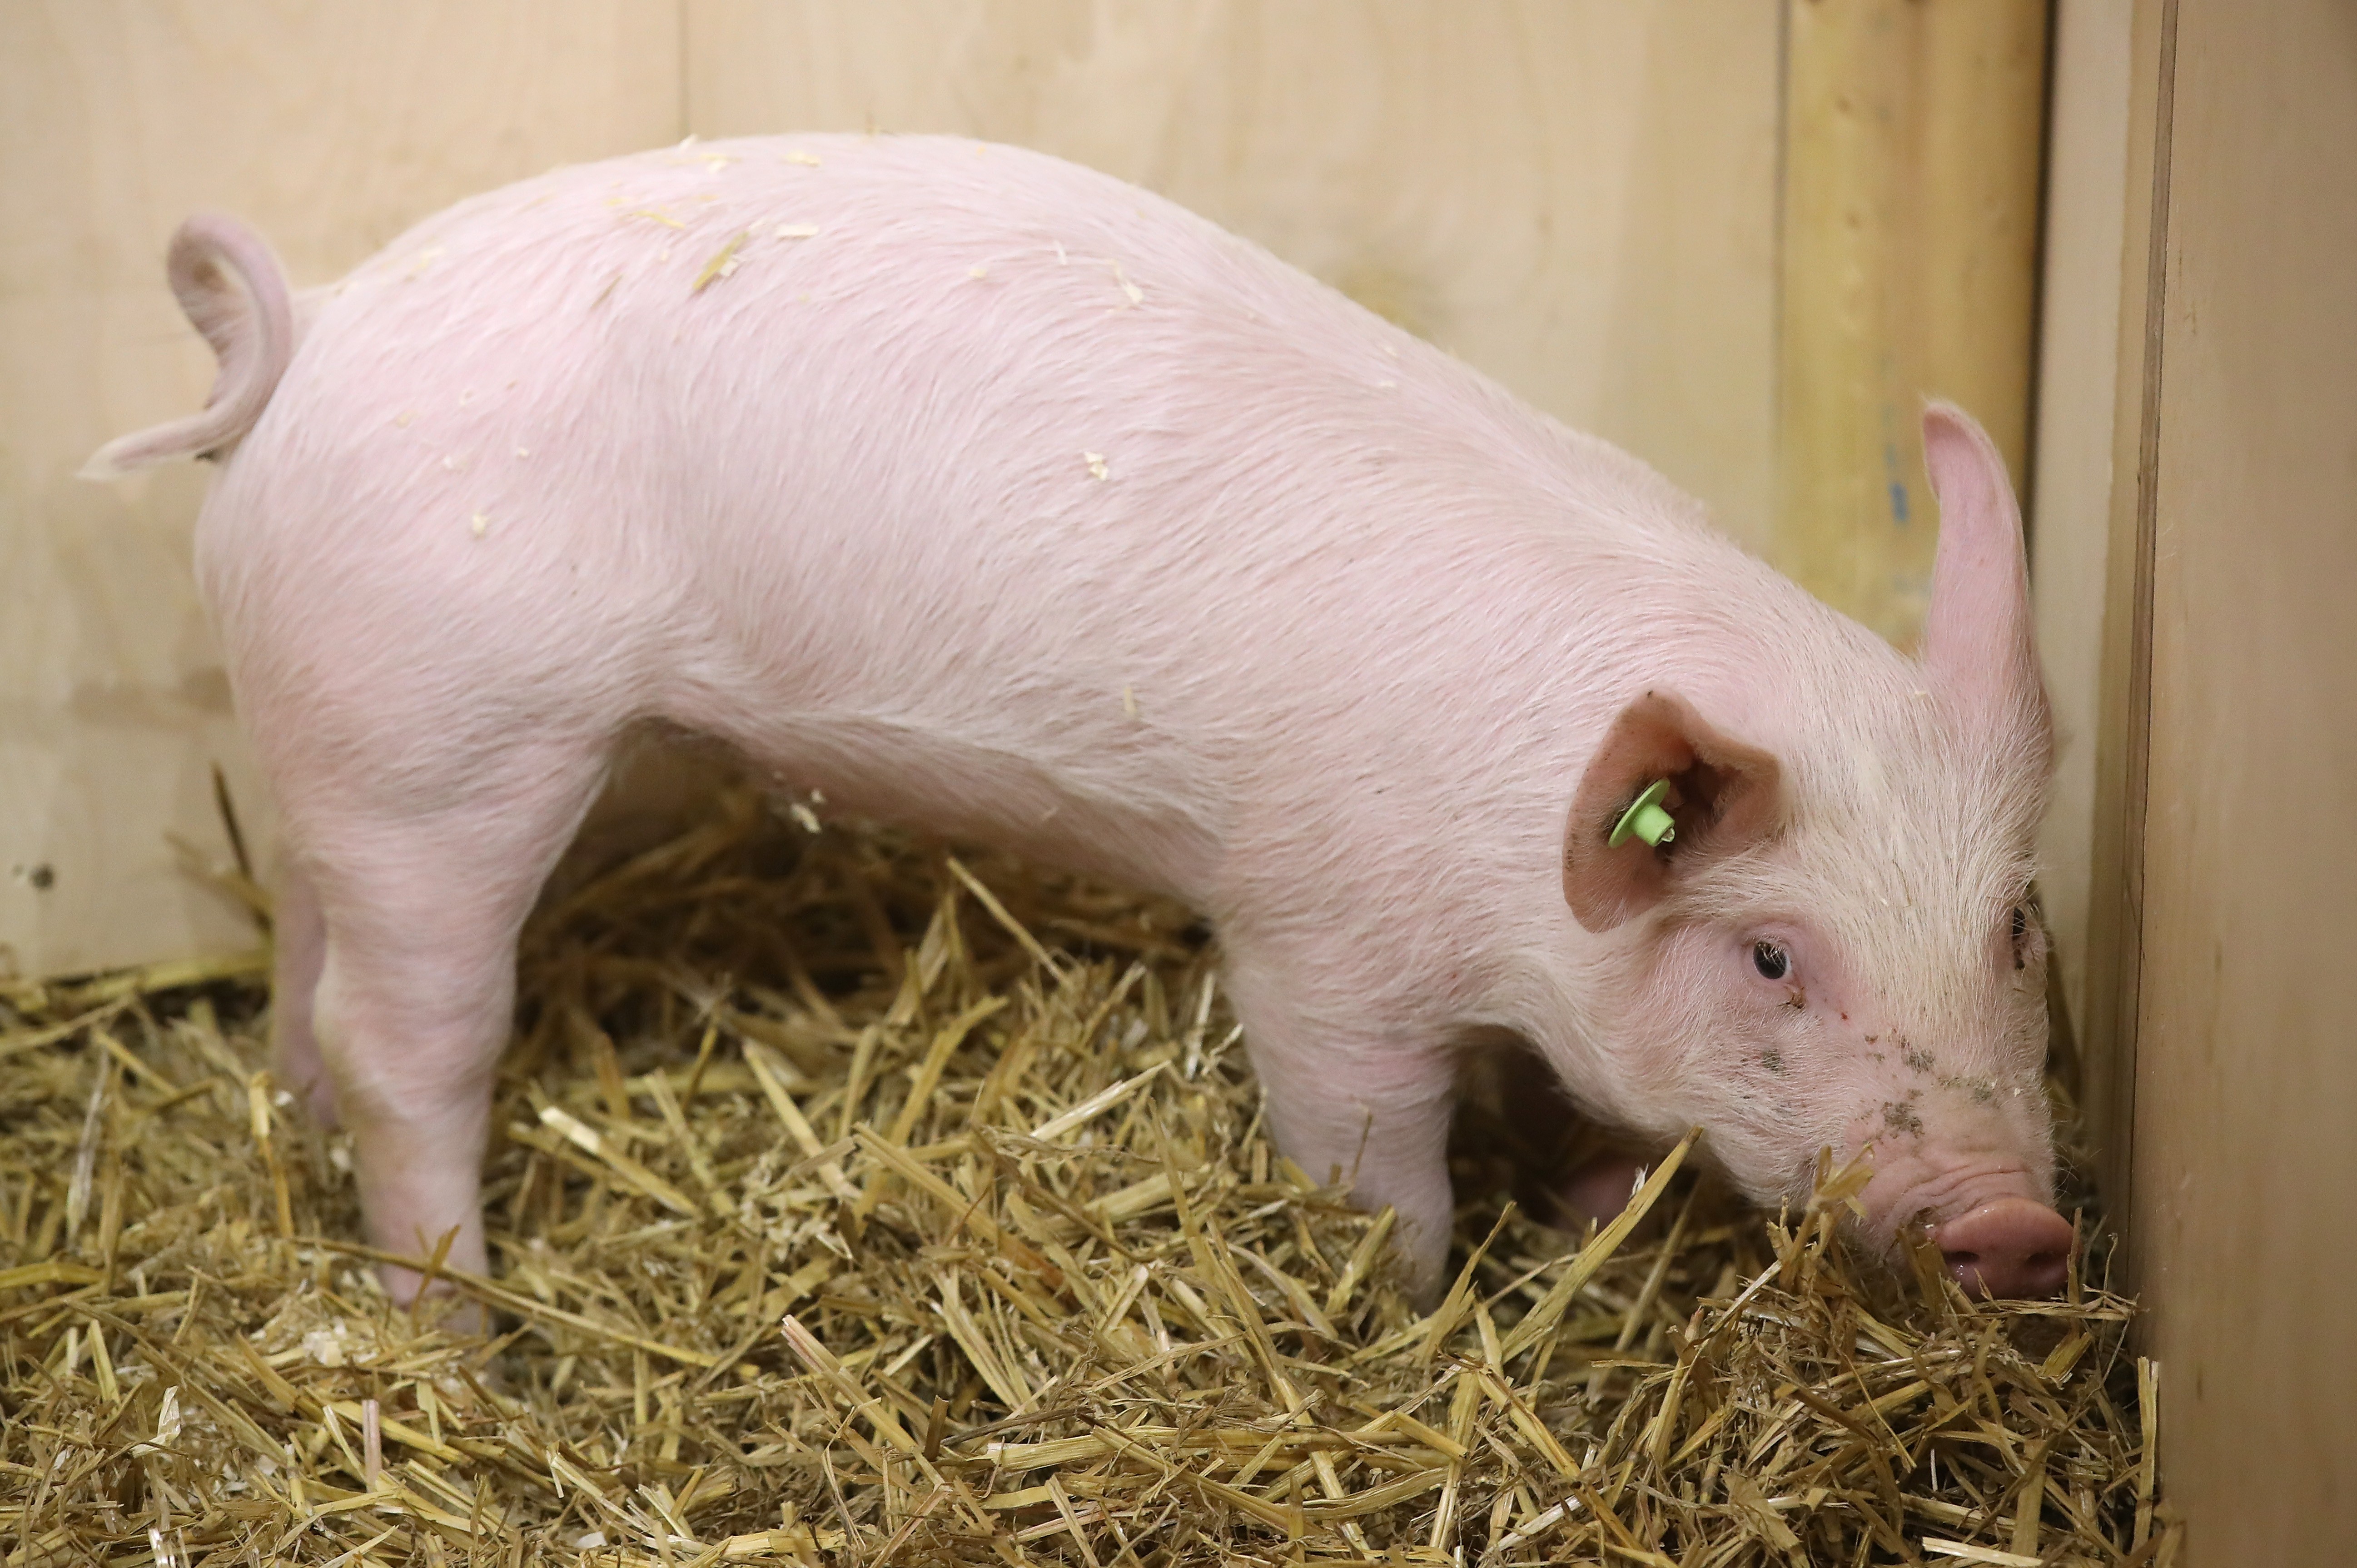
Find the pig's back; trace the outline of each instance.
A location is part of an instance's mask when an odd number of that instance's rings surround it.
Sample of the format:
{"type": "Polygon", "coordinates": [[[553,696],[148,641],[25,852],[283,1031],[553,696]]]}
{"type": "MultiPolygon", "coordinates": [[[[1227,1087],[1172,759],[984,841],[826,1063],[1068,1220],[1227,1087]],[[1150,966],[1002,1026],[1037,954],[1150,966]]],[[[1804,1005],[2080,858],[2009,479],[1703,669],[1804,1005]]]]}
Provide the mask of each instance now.
{"type": "Polygon", "coordinates": [[[581,691],[621,717],[662,716],[729,736],[852,806],[1033,847],[1075,835],[1146,846],[1115,870],[1186,893],[1232,827],[1237,798],[1296,783],[1269,777],[1275,745],[1308,778],[1348,780],[1467,751],[1563,683],[1562,661],[1612,639],[1615,614],[1563,603],[1565,589],[1611,573],[1620,598],[1741,559],[1695,524],[1689,504],[1636,462],[1530,413],[1487,381],[1224,231],[1148,193],[1042,155],[941,138],[790,137],[707,144],[565,170],[464,203],[406,234],[321,301],[293,368],[224,487],[252,486],[238,542],[199,541],[226,621],[311,618],[326,637],[371,622],[390,682],[418,639],[509,683],[581,691]]]}

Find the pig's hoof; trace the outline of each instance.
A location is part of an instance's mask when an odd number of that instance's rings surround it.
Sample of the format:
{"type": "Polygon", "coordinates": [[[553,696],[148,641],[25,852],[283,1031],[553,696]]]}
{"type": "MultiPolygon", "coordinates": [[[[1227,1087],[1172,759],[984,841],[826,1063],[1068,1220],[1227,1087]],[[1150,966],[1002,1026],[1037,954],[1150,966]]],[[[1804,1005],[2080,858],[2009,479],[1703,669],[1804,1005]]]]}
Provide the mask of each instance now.
{"type": "Polygon", "coordinates": [[[417,1272],[393,1263],[378,1264],[378,1279],[394,1304],[411,1314],[415,1326],[463,1337],[487,1335],[491,1325],[486,1306],[443,1279],[427,1283],[417,1272]]]}
{"type": "Polygon", "coordinates": [[[1560,1225],[1576,1226],[1589,1219],[1601,1224],[1618,1217],[1626,1207],[1648,1164],[1634,1155],[1613,1153],[1596,1155],[1555,1183],[1552,1189],[1560,1225]]]}
{"type": "Polygon", "coordinates": [[[431,1327],[457,1338],[487,1337],[491,1327],[488,1309],[479,1302],[445,1288],[435,1288],[417,1294],[409,1305],[420,1327],[431,1327]]]}
{"type": "Polygon", "coordinates": [[[1931,1238],[1941,1248],[1948,1272],[1969,1294],[2001,1298],[2023,1299],[2050,1296],[2060,1292],[2066,1280],[2073,1233],[2071,1224],[2049,1208],[2024,1197],[2004,1197],[1935,1228],[1931,1238]]]}

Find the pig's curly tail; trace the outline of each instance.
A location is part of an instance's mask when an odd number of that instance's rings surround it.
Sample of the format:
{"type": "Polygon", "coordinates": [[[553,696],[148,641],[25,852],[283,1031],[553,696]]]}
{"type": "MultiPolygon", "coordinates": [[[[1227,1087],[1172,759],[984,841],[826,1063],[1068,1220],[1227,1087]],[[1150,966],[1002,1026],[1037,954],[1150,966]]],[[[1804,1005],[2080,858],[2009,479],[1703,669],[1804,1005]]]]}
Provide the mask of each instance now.
{"type": "Polygon", "coordinates": [[[266,242],[248,226],[224,214],[201,212],[186,219],[174,236],[167,256],[167,278],[190,321],[210,344],[220,363],[218,378],[203,412],[111,440],[80,471],[84,478],[108,478],[178,457],[219,456],[254,425],[288,365],[295,348],[294,317],[285,274],[266,242]]]}

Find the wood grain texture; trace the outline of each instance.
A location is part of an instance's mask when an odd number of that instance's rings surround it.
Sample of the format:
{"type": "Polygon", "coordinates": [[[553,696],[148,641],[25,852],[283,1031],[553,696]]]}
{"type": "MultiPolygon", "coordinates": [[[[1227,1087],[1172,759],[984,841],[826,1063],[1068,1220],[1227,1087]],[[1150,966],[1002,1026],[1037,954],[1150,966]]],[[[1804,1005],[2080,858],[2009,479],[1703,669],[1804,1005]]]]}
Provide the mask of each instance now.
{"type": "Polygon", "coordinates": [[[253,827],[266,828],[268,811],[229,714],[227,688],[188,575],[188,532],[205,481],[194,464],[107,488],[76,481],[73,470],[106,437],[199,407],[211,381],[210,355],[180,317],[162,280],[168,234],[192,208],[215,205],[252,220],[273,240],[298,284],[330,279],[409,223],[459,196],[561,163],[677,138],[680,124],[677,8],[667,0],[543,0],[489,7],[440,0],[394,6],[141,0],[27,0],[0,8],[0,181],[17,217],[0,236],[0,968],[48,974],[253,943],[253,932],[234,910],[177,872],[167,832],[222,855],[209,770],[219,761],[253,827]]]}
{"type": "Polygon", "coordinates": [[[2151,547],[2151,699],[2136,1073],[2133,1220],[2150,1347],[2163,1365],[2164,1483],[2188,1520],[2186,1563],[2301,1568],[2349,1562],[2347,1508],[2356,1494],[2357,1347],[2348,1329],[2357,1283],[2357,1143],[2348,1125],[2357,1103],[2357,966],[2348,959],[2348,906],[2357,875],[2357,298],[2349,262],[2357,252],[2357,9],[2339,0],[2285,0],[2258,13],[2227,0],[2180,0],[2178,11],[2151,547]]]}
{"type": "Polygon", "coordinates": [[[1724,526],[1755,548],[1765,544],[1770,499],[1778,6],[1770,0],[1175,0],[1146,7],[1073,0],[882,0],[856,6],[766,0],[686,0],[689,119],[703,134],[815,129],[951,132],[1032,145],[1146,185],[1245,235],[1494,375],[1541,408],[1627,446],[1710,502],[1724,526]]]}
{"type": "Polygon", "coordinates": [[[1927,601],[1937,521],[1922,471],[1918,418],[1925,396],[1953,399],[1986,425],[2019,484],[2026,475],[2045,63],[2046,0],[1797,0],[1789,9],[1779,378],[1779,493],[1770,559],[1819,596],[1904,647],[1919,639],[1927,601]]]}
{"type": "Polygon", "coordinates": [[[2040,886],[2069,1022],[2079,1038],[2087,1033],[2086,950],[2101,700],[2101,672],[2126,200],[2134,0],[2061,0],[2057,7],[2043,252],[2034,487],[2029,506],[2038,640],[2056,725],[2057,767],[2040,843],[2040,886]]]}
{"type": "Polygon", "coordinates": [[[2129,117],[2107,532],[2085,964],[2083,1027],[2079,1042],[2082,1117],[2107,1204],[2116,1213],[2133,1212],[2136,1032],[2143,924],[2145,822],[2147,802],[2152,542],[2166,295],[2167,220],[2177,0],[2135,0],[2129,40],[2129,117]]]}

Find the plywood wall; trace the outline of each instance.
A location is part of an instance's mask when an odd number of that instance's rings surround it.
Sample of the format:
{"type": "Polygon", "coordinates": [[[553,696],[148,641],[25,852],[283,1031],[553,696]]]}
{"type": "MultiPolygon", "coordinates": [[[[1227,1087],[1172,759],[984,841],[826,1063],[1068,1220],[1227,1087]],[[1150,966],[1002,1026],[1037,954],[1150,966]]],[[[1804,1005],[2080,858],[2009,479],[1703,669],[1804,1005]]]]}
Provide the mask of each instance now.
{"type": "Polygon", "coordinates": [[[1779,0],[1172,0],[1146,6],[1077,0],[414,0],[401,6],[229,0],[24,0],[0,7],[0,177],[15,218],[0,242],[0,972],[60,972],[250,943],[236,910],[178,872],[167,832],[223,855],[209,772],[221,764],[260,840],[268,806],[242,753],[188,569],[188,532],[205,478],[195,465],[106,489],[70,477],[102,439],[198,406],[211,367],[163,288],[160,256],[174,223],[203,204],[239,211],[273,237],[297,282],[328,281],[413,220],[467,193],[551,166],[701,134],[795,129],[952,130],[1039,145],[1167,190],[1492,371],[1538,405],[1627,445],[1708,500],[1738,538],[1764,542],[1770,506],[1779,0]]]}
{"type": "Polygon", "coordinates": [[[2146,0],[2155,120],[2149,274],[2136,421],[2141,461],[2124,469],[2124,545],[2136,559],[2120,610],[2145,628],[2145,757],[2120,776],[2141,795],[2130,849],[2137,919],[2124,1010],[2130,1050],[2113,1053],[2131,1094],[2127,1209],[2136,1274],[2151,1311],[2144,1342],[2161,1365],[2164,1482],[2187,1520],[2186,1563],[2301,1568],[2349,1562],[2347,1507],[2357,1492],[2357,1349],[2348,1330],[2357,1290],[2357,1137],[2356,966],[2348,958],[2349,898],[2357,878],[2357,9],[2337,0],[2287,0],[2257,10],[2228,0],[2146,0]]]}
{"type": "Polygon", "coordinates": [[[268,807],[235,732],[226,684],[188,574],[188,534],[206,474],[193,464],[104,488],[71,477],[105,437],[195,409],[211,383],[211,360],[164,289],[160,261],[171,230],[188,210],[209,205],[241,212],[270,235],[298,283],[330,280],[421,215],[469,192],[549,166],[677,137],[679,19],[668,0],[409,0],[401,5],[223,4],[156,0],[17,0],[0,8],[0,184],[13,218],[0,234],[0,972],[49,973],[252,945],[253,932],[236,908],[178,871],[167,833],[225,857],[210,772],[219,763],[262,838],[268,807]]]}

